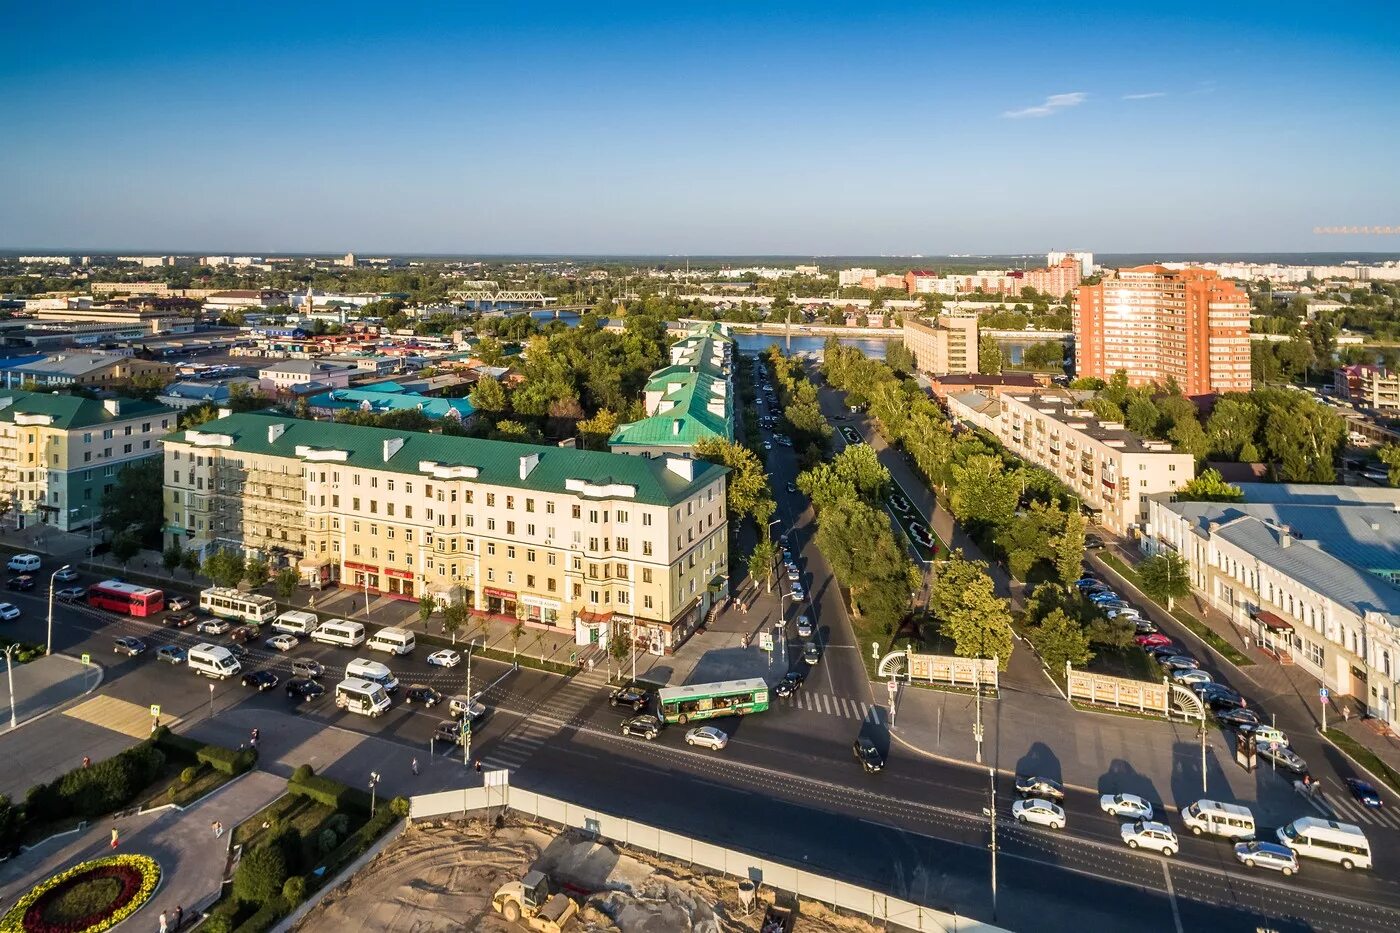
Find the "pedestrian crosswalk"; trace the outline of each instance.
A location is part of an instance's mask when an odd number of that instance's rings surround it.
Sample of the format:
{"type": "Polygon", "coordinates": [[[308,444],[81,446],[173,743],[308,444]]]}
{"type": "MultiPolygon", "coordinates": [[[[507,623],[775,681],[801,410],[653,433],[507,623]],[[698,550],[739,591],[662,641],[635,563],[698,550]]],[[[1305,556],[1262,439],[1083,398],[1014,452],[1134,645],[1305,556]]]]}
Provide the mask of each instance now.
{"type": "Polygon", "coordinates": [[[1400,830],[1400,814],[1385,808],[1378,809],[1365,807],[1353,798],[1347,795],[1345,791],[1325,793],[1325,801],[1335,813],[1339,821],[1383,826],[1392,829],[1400,830]]]}
{"type": "Polygon", "coordinates": [[[556,731],[555,727],[526,719],[518,727],[494,740],[490,753],[480,757],[483,766],[493,770],[504,769],[511,770],[520,769],[541,746],[546,744],[556,731]]]}
{"type": "Polygon", "coordinates": [[[875,725],[882,724],[882,714],[880,708],[858,701],[818,692],[798,691],[794,696],[776,700],[777,705],[801,709],[842,718],[868,722],[875,725]]]}

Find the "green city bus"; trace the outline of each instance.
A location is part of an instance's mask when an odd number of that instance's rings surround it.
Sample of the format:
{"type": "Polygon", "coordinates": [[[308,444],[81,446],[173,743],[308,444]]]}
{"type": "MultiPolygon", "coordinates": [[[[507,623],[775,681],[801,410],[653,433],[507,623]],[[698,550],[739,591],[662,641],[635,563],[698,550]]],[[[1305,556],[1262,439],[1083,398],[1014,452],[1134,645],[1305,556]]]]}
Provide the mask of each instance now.
{"type": "Polygon", "coordinates": [[[753,713],[767,710],[769,706],[769,688],[761,677],[730,681],[662,688],[658,693],[660,715],[665,722],[683,725],[690,721],[753,713]]]}

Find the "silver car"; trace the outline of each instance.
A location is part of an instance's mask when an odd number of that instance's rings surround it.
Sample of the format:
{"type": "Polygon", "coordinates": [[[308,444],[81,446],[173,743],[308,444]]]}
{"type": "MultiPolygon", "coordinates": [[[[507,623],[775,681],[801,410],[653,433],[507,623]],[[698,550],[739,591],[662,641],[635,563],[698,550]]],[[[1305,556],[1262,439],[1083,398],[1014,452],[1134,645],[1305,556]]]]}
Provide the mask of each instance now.
{"type": "Polygon", "coordinates": [[[798,615],[796,630],[798,636],[805,639],[812,637],[814,630],[810,618],[806,614],[798,615]]]}
{"type": "Polygon", "coordinates": [[[714,726],[702,726],[693,728],[686,733],[685,740],[688,745],[695,746],[703,746],[718,751],[726,747],[728,740],[727,734],[714,726]]]}
{"type": "Polygon", "coordinates": [[[1286,876],[1292,876],[1298,869],[1298,860],[1296,854],[1285,846],[1275,843],[1256,841],[1238,842],[1234,847],[1236,859],[1249,867],[1260,867],[1279,871],[1286,876]]]}

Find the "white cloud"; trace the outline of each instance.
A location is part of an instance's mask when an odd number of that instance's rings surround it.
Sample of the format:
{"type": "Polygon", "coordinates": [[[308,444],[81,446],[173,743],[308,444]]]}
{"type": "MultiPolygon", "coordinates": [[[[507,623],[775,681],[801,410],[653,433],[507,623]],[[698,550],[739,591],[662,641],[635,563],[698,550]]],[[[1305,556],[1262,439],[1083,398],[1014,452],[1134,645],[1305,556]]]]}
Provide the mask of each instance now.
{"type": "Polygon", "coordinates": [[[1127,94],[1122,95],[1122,99],[1130,101],[1137,100],[1143,100],[1161,98],[1167,96],[1167,92],[1157,91],[1151,92],[1127,94]]]}
{"type": "Polygon", "coordinates": [[[1015,119],[1030,117],[1043,117],[1048,116],[1060,110],[1076,106],[1084,102],[1088,95],[1084,91],[1049,95],[1042,104],[1033,106],[1018,110],[1007,111],[1003,113],[1003,117],[1015,119]]]}

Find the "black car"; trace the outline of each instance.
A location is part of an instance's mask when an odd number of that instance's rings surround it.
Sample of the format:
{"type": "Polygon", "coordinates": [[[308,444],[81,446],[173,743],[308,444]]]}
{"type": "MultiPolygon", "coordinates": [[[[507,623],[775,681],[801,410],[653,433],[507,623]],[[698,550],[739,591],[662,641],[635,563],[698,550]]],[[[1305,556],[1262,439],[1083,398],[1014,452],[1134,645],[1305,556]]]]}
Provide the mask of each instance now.
{"type": "Polygon", "coordinates": [[[286,686],[286,693],[289,698],[297,702],[303,702],[317,699],[326,693],[326,688],[315,680],[300,678],[290,680],[286,686]]]}
{"type": "Polygon", "coordinates": [[[456,719],[447,719],[439,722],[433,734],[433,739],[437,742],[445,742],[455,746],[461,746],[466,741],[461,721],[456,719]]]}
{"type": "Polygon", "coordinates": [[[441,702],[443,695],[432,687],[419,684],[415,684],[408,687],[403,700],[410,704],[420,701],[427,708],[431,708],[441,702]]]}
{"type": "Polygon", "coordinates": [[[1154,634],[1159,632],[1158,626],[1149,620],[1143,619],[1134,619],[1135,634],[1139,635],[1154,634]]]}
{"type": "Polygon", "coordinates": [[[1190,685],[1204,703],[1213,707],[1227,708],[1240,707],[1244,705],[1244,701],[1238,692],[1225,685],[1211,682],[1206,682],[1190,685]]]}
{"type": "Polygon", "coordinates": [[[271,671],[259,670],[244,674],[240,681],[244,687],[255,687],[259,692],[276,687],[280,680],[271,671]]]}
{"type": "Polygon", "coordinates": [[[609,698],[609,703],[611,707],[625,706],[630,707],[635,713],[641,713],[649,707],[652,697],[652,691],[637,685],[625,685],[612,692],[609,698]]]}
{"type": "Polygon", "coordinates": [[[1174,644],[1167,644],[1165,645],[1147,646],[1144,650],[1155,660],[1161,661],[1166,658],[1178,656],[1182,656],[1182,649],[1178,646],[1174,644]]]}
{"type": "Polygon", "coordinates": [[[8,589],[20,591],[28,591],[33,589],[35,585],[33,577],[28,575],[20,575],[8,579],[7,584],[8,589]]]}
{"type": "Polygon", "coordinates": [[[655,739],[659,736],[662,725],[661,721],[654,716],[644,715],[631,718],[622,723],[621,734],[625,736],[637,736],[642,737],[650,741],[655,739]]]}
{"type": "Polygon", "coordinates": [[[1258,713],[1251,709],[1242,707],[1215,710],[1215,718],[1223,724],[1230,725],[1240,728],[1251,728],[1258,725],[1261,721],[1258,713]]]}
{"type": "Polygon", "coordinates": [[[795,695],[805,681],[805,671],[788,671],[782,679],[772,689],[773,694],[780,698],[786,698],[795,695]]]}
{"type": "Polygon", "coordinates": [[[871,740],[863,736],[856,739],[852,746],[853,757],[861,764],[866,773],[875,773],[882,770],[885,763],[884,758],[871,740]]]}
{"type": "Polygon", "coordinates": [[[165,624],[174,627],[183,629],[188,627],[198,620],[198,616],[192,612],[174,612],[167,615],[165,619],[165,624]]]}
{"type": "Polygon", "coordinates": [[[1031,798],[1045,799],[1054,802],[1062,801],[1065,797],[1063,787],[1059,782],[1052,779],[1031,775],[1018,775],[1015,782],[1015,790],[1024,797],[1031,798]]]}
{"type": "Polygon", "coordinates": [[[241,661],[247,658],[248,654],[248,649],[243,644],[237,643],[229,643],[226,647],[230,654],[241,661]]]}
{"type": "Polygon", "coordinates": [[[1104,547],[1104,542],[1102,538],[1095,534],[1087,534],[1084,540],[1084,546],[1086,550],[1100,549],[1104,547]]]}

